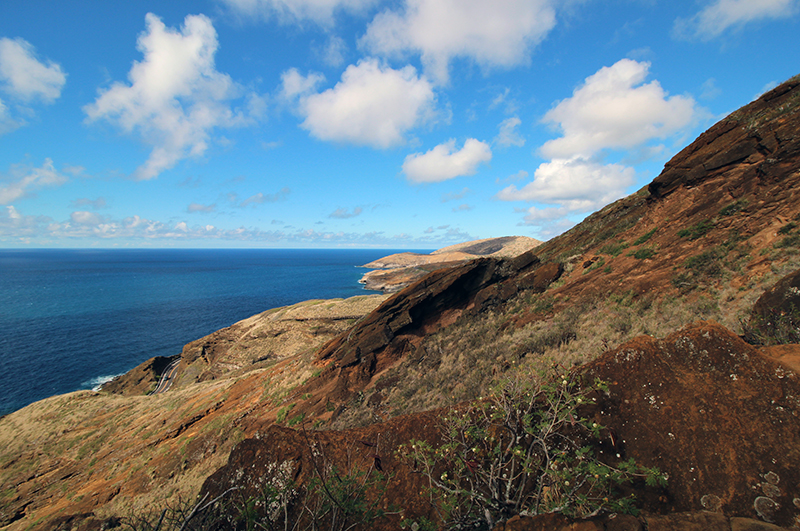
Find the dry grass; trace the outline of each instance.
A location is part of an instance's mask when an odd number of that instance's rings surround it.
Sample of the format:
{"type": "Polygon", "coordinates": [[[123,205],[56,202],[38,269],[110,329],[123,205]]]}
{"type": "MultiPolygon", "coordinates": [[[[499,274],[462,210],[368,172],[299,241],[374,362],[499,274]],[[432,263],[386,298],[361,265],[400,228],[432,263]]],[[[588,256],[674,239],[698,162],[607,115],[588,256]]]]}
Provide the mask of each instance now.
{"type": "Polygon", "coordinates": [[[604,352],[640,335],[663,337],[697,320],[715,320],[739,334],[743,333],[741,325],[759,296],[779,279],[800,267],[800,255],[787,253],[782,255],[765,271],[755,274],[746,267],[747,256],[720,257],[720,274],[687,293],[677,292],[671,295],[635,295],[629,292],[615,293],[603,298],[571,304],[551,298],[550,291],[540,294],[524,294],[498,310],[470,317],[463,316],[454,324],[424,338],[420,354],[406,359],[383,375],[376,384],[385,398],[377,411],[367,405],[368,391],[355,397],[334,424],[325,427],[338,429],[372,424],[383,417],[427,410],[477,398],[486,393],[492,384],[513,368],[543,370],[580,365],[595,359],[604,352]],[[541,314],[542,318],[518,328],[514,319],[525,312],[541,314]],[[563,309],[552,314],[554,306],[563,309]]]}

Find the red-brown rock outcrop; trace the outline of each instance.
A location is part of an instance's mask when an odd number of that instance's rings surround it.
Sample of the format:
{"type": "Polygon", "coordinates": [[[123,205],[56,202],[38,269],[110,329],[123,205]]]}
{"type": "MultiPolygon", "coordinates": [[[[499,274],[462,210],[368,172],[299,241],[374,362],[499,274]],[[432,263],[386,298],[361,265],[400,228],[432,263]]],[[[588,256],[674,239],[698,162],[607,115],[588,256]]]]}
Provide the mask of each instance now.
{"type": "Polygon", "coordinates": [[[647,509],[658,511],[689,511],[710,510],[728,515],[755,518],[785,526],[800,524],[800,509],[794,500],[800,498],[800,380],[794,371],[766,356],[728,330],[713,322],[700,322],[660,340],[649,337],[638,337],[580,369],[589,378],[599,378],[608,382],[610,393],[599,402],[593,418],[613,432],[619,442],[617,449],[621,459],[632,457],[645,466],[656,466],[669,475],[668,498],[651,502],[647,509]]]}

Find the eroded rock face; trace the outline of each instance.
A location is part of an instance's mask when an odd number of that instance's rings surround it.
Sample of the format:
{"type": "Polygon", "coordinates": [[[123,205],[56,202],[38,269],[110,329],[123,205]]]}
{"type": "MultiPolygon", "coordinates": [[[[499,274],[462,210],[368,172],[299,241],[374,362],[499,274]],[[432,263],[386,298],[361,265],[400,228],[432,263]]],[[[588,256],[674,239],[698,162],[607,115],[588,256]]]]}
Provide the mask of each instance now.
{"type": "Polygon", "coordinates": [[[140,395],[145,394],[152,390],[158,382],[161,375],[173,360],[173,358],[167,357],[157,356],[146,361],[124,374],[113,379],[102,386],[102,390],[108,392],[125,396],[140,395]]]}
{"type": "Polygon", "coordinates": [[[795,77],[716,124],[666,164],[664,171],[649,185],[649,192],[656,197],[664,197],[680,186],[692,186],[733,165],[745,163],[747,179],[761,179],[767,176],[773,180],[779,180],[797,170],[788,161],[796,157],[800,151],[800,136],[796,132],[796,116],[800,111],[800,79],[795,77]]]}
{"type": "Polygon", "coordinates": [[[325,391],[330,402],[343,402],[354,392],[363,389],[376,373],[395,363],[405,355],[419,347],[423,337],[453,323],[464,313],[476,314],[498,305],[524,290],[543,291],[564,272],[562,266],[554,263],[541,265],[534,252],[530,251],[512,259],[476,259],[457,266],[436,271],[390,298],[356,325],[330,342],[319,351],[318,361],[329,363],[324,374],[314,384],[316,389],[329,383],[325,391]]]}
{"type": "Polygon", "coordinates": [[[645,336],[637,338],[582,368],[587,378],[599,378],[609,383],[610,393],[600,401],[594,415],[598,422],[610,428],[619,442],[613,451],[623,459],[633,457],[639,464],[658,467],[669,474],[668,499],[653,502],[650,510],[695,511],[704,509],[703,500],[714,500],[713,508],[728,515],[745,516],[788,526],[793,524],[800,511],[792,502],[800,493],[800,379],[794,371],[769,358],[728,330],[714,322],[699,322],[660,340],[645,336]]]}

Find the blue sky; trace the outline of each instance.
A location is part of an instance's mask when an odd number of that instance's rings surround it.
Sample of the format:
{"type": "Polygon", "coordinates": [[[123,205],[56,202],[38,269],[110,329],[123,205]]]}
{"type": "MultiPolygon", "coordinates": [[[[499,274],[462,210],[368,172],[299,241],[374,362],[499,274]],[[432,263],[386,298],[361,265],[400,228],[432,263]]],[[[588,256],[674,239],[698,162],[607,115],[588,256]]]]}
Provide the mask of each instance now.
{"type": "Polygon", "coordinates": [[[714,122],[800,71],[800,0],[390,0],[282,0],[106,1],[3,0],[0,4],[0,247],[371,247],[433,249],[468,240],[513,235],[550,239],[606,204],[639,189],[657,175],[667,160],[714,122]]]}

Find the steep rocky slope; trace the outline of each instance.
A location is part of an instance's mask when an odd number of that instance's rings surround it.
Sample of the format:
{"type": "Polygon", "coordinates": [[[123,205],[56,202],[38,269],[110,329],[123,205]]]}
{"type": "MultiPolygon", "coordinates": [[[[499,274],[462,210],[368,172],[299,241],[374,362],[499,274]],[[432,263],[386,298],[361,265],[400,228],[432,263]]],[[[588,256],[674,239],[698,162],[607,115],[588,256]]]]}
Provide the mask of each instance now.
{"type": "MultiPolygon", "coordinates": [[[[582,414],[607,427],[598,443],[612,465],[628,456],[645,466],[657,466],[670,476],[666,487],[631,486],[644,512],[640,517],[570,522],[551,516],[510,520],[505,529],[769,529],[767,521],[787,528],[799,525],[800,481],[796,471],[800,434],[796,345],[751,346],[739,337],[762,339],[777,329],[751,316],[757,299],[785,276],[778,300],[790,300],[800,262],[800,80],[794,78],[718,123],[672,159],[650,186],[597,212],[566,233],[514,259],[480,258],[440,269],[369,308],[314,323],[319,334],[283,328],[303,321],[269,321],[269,314],[187,345],[177,386],[162,395],[135,396],[85,392],[51,398],[0,419],[0,524],[13,529],[53,529],[55,521],[97,529],[127,516],[138,516],[198,494],[222,495],[235,486],[239,502],[275,478],[275,468],[283,465],[300,484],[315,475],[313,460],[323,454],[329,464],[383,469],[393,475],[380,502],[388,509],[399,499],[406,518],[437,516],[420,486],[425,479],[397,457],[397,446],[414,438],[437,442],[442,414],[455,404],[480,399],[495,380],[523,371],[556,371],[574,378],[603,377],[609,390],[582,414]],[[291,340],[284,347],[269,341],[283,337],[291,340]]],[[[778,317],[784,332],[798,329],[790,306],[778,308],[766,298],[754,315],[778,317]]],[[[396,529],[399,514],[368,527],[396,529]]]]}

